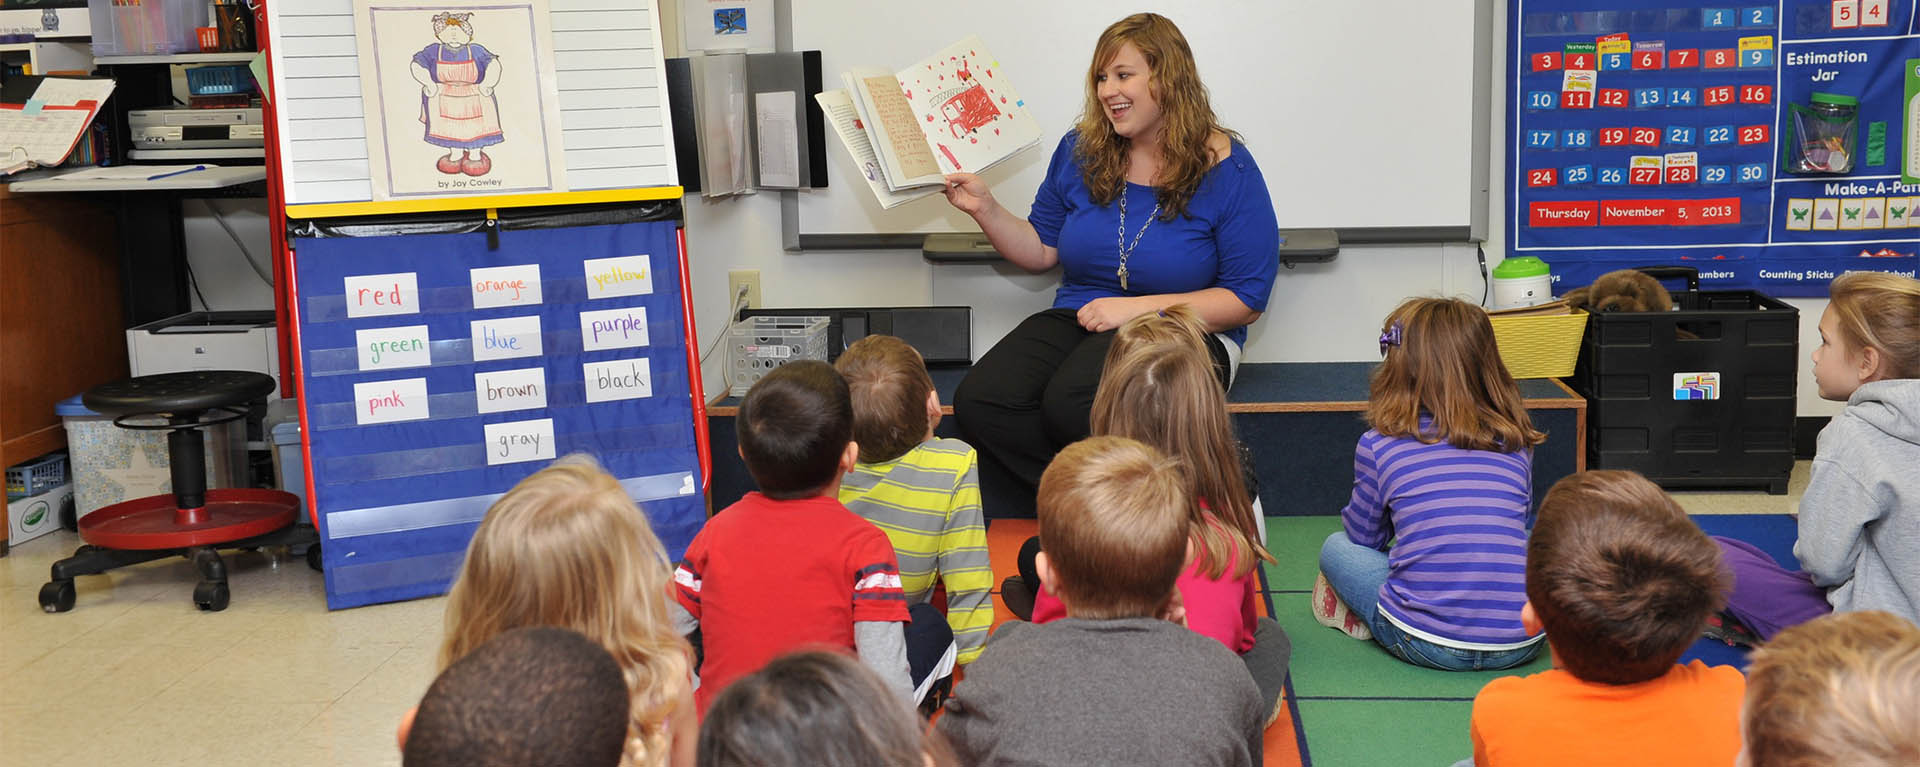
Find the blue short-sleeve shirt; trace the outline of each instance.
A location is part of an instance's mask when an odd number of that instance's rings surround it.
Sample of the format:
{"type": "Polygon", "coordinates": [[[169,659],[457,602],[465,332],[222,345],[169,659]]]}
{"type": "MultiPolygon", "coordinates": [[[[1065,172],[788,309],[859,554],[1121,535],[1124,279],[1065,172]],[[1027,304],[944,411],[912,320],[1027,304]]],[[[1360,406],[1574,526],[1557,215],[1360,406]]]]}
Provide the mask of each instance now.
{"type": "MultiPolygon", "coordinates": [[[[1094,205],[1074,152],[1078,133],[1070,133],[1058,144],[1028,217],[1043,244],[1057,248],[1064,274],[1053,307],[1076,309],[1097,298],[1182,293],[1214,287],[1229,289],[1251,310],[1265,311],[1278,268],[1279,237],[1275,213],[1263,176],[1244,145],[1233,141],[1229,156],[1208,171],[1189,203],[1186,216],[1153,221],[1128,259],[1129,289],[1123,291],[1118,280],[1120,225],[1118,204],[1094,205]]],[[[1131,245],[1157,203],[1154,187],[1128,183],[1125,241],[1131,245]]],[[[1224,334],[1244,346],[1247,331],[1241,326],[1224,334]]]]}

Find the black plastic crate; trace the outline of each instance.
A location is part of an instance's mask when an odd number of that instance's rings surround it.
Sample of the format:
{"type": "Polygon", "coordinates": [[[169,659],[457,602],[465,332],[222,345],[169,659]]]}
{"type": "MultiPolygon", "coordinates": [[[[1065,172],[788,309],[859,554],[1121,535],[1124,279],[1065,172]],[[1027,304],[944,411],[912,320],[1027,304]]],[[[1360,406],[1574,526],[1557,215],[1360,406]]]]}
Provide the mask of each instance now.
{"type": "Polygon", "coordinates": [[[1772,494],[1785,494],[1794,459],[1792,433],[1796,412],[1796,372],[1803,363],[1798,352],[1798,313],[1794,307],[1754,291],[1699,291],[1693,269],[1645,269],[1661,278],[1687,277],[1688,290],[1672,292],[1677,311],[1592,314],[1571,385],[1588,399],[1588,468],[1634,470],[1665,487],[1763,487],[1772,494]]]}

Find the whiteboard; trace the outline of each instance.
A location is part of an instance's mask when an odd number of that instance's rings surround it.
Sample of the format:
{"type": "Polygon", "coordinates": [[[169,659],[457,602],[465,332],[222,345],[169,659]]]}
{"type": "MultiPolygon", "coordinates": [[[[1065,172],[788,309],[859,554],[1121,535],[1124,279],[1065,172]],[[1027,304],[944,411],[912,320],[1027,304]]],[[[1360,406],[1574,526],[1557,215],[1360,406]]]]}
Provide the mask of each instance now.
{"type": "MultiPolygon", "coordinates": [[[[1132,11],[1157,11],[1174,21],[1189,40],[1216,113],[1227,127],[1240,133],[1268,182],[1281,228],[1469,228],[1476,233],[1485,230],[1492,21],[1490,0],[1190,0],[1181,3],[1146,0],[1123,6],[1089,0],[973,0],[963,3],[903,3],[872,0],[792,0],[792,49],[820,51],[826,88],[839,88],[840,73],[861,65],[900,69],[971,33],[983,38],[1044,130],[1041,144],[984,173],[1001,205],[1024,217],[1059,139],[1078,121],[1093,46],[1103,28],[1132,11]]],[[[876,234],[978,231],[978,227],[936,195],[889,210],[879,208],[843,147],[829,139],[830,187],[796,193],[799,235],[876,234]]]]}
{"type": "MultiPolygon", "coordinates": [[[[664,57],[659,42],[658,11],[652,0],[549,0],[568,187],[572,192],[679,184],[666,106],[664,57]]],[[[363,202],[373,200],[352,0],[294,0],[269,4],[275,111],[287,205],[363,202]]]]}

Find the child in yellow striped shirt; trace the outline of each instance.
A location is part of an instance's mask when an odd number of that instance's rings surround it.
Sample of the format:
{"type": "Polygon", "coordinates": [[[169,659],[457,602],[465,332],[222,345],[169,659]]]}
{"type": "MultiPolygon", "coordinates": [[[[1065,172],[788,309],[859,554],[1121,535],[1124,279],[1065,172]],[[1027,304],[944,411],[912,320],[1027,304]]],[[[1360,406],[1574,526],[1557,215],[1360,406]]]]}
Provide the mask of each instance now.
{"type": "Polygon", "coordinates": [[[912,606],[928,602],[938,579],[945,587],[951,651],[938,646],[946,632],[928,632],[924,626],[908,627],[909,657],[937,651],[963,665],[978,657],[992,623],[991,572],[978,487],[976,451],[960,439],[934,438],[933,431],[941,417],[939,400],[920,354],[900,338],[878,335],[860,339],[842,353],[835,366],[850,386],[854,416],[854,438],[859,447],[859,464],[842,482],[838,499],[850,510],[874,523],[887,535],[896,550],[903,590],[912,606]]]}

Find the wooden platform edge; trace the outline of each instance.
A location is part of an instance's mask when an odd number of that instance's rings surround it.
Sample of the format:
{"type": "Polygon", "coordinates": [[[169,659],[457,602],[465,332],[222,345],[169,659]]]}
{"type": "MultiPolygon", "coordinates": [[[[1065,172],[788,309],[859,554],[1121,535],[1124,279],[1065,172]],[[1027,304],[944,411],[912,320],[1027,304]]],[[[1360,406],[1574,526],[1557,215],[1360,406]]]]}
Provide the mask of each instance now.
{"type": "MultiPolygon", "coordinates": [[[[1229,402],[1228,413],[1346,412],[1363,412],[1369,404],[1365,401],[1320,401],[1316,402],[1229,402]]],[[[1568,396],[1561,398],[1527,398],[1522,403],[1529,409],[1573,409],[1581,411],[1578,417],[1582,428],[1580,449],[1584,455],[1584,435],[1586,400],[1575,392],[1559,379],[1548,379],[1568,396]]],[[[739,406],[720,404],[733,398],[729,393],[714,396],[708,404],[708,417],[737,417],[739,406]]],[[[941,410],[944,415],[953,415],[951,404],[943,404],[941,410]]]]}

